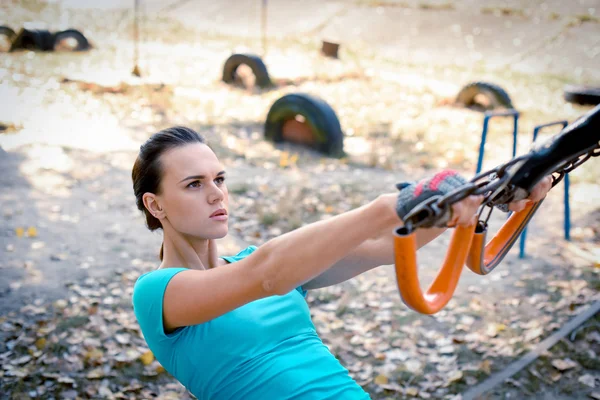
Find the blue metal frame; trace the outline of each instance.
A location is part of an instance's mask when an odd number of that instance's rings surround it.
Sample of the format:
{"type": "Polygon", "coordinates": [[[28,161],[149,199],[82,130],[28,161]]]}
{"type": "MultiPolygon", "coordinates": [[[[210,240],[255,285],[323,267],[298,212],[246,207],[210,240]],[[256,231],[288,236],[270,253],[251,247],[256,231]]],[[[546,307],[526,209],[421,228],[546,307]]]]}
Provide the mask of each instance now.
{"type": "MultiPolygon", "coordinates": [[[[507,117],[509,116],[514,118],[513,135],[513,146],[512,157],[516,157],[518,126],[518,120],[520,113],[516,110],[512,109],[499,112],[486,112],[484,118],[482,135],[479,152],[476,174],[480,173],[482,168],[485,146],[489,124],[489,120],[495,117],[507,117]]],[[[564,221],[565,239],[570,242],[570,216],[569,193],[569,177],[567,173],[564,178],[564,221]]],[[[562,125],[563,130],[568,124],[568,121],[563,120],[535,126],[533,132],[533,142],[537,139],[538,134],[540,130],[551,126],[562,125]]],[[[519,258],[525,258],[525,245],[527,230],[527,226],[522,233],[520,239],[520,247],[519,258]]]]}
{"type": "Polygon", "coordinates": [[[514,118],[513,139],[513,154],[512,152],[513,159],[516,155],[517,143],[517,137],[518,119],[520,114],[517,110],[511,109],[506,111],[496,112],[486,112],[484,117],[483,126],[482,136],[480,145],[478,162],[477,167],[476,174],[480,173],[482,168],[484,152],[485,145],[489,123],[489,120],[494,117],[508,116],[512,116],[514,118]]]}
{"type": "MultiPolygon", "coordinates": [[[[570,215],[569,192],[569,175],[565,173],[564,182],[564,232],[565,240],[570,241],[570,215]]],[[[535,141],[540,130],[544,128],[558,125],[562,125],[563,130],[568,124],[568,121],[564,120],[562,121],[558,121],[545,124],[534,127],[533,136],[533,141],[535,141]]],[[[524,259],[525,255],[525,243],[527,231],[527,226],[523,231],[521,236],[520,247],[520,253],[519,257],[524,259]]]]}

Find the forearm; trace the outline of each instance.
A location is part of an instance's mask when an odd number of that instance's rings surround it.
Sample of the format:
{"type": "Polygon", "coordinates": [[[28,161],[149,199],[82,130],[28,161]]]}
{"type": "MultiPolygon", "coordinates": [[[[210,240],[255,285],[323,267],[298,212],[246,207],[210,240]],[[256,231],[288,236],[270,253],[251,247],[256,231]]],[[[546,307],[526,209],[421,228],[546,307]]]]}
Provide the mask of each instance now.
{"type": "Polygon", "coordinates": [[[276,293],[284,293],[316,277],[346,256],[354,249],[367,240],[378,237],[382,231],[390,231],[401,222],[393,210],[381,197],[366,205],[337,216],[305,226],[271,240],[259,248],[255,253],[253,264],[261,282],[264,290],[276,293]]]}
{"type": "MultiPolygon", "coordinates": [[[[303,285],[304,289],[316,289],[333,285],[343,282],[370,270],[382,265],[395,264],[394,236],[395,228],[401,225],[401,222],[391,229],[384,230],[376,237],[365,241],[358,246],[343,258],[322,274],[303,285]]],[[[447,228],[431,228],[429,229],[420,229],[416,230],[417,246],[421,248],[444,232],[447,228]]]]}
{"type": "MultiPolygon", "coordinates": [[[[372,241],[365,243],[365,252],[368,256],[362,258],[367,258],[374,267],[381,265],[395,264],[394,238],[394,234],[391,230],[390,232],[382,232],[380,236],[372,241]]],[[[446,231],[447,228],[432,228],[422,229],[424,228],[415,230],[417,245],[417,249],[419,249],[432,241],[446,231]]]]}

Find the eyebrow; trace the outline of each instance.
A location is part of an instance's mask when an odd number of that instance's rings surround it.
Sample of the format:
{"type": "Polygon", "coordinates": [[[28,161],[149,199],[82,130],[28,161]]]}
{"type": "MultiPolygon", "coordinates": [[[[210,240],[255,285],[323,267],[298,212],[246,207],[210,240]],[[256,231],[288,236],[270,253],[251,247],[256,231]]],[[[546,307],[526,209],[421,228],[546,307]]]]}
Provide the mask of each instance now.
{"type": "MultiPolygon", "coordinates": [[[[206,176],[204,175],[191,175],[193,176],[189,176],[181,180],[179,183],[183,182],[187,180],[193,179],[202,180],[206,178],[206,176]]],[[[226,174],[226,173],[224,170],[217,173],[217,176],[222,176],[226,174]]]]}

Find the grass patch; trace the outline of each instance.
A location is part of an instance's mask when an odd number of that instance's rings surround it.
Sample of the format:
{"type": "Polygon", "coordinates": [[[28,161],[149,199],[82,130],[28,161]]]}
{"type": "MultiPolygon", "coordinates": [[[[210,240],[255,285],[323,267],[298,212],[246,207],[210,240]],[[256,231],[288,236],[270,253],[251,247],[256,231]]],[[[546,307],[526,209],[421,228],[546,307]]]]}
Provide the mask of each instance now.
{"type": "Polygon", "coordinates": [[[570,19],[566,26],[566,27],[570,28],[571,27],[579,26],[585,23],[600,23],[600,18],[589,14],[581,14],[575,16],[570,19]]]}
{"type": "Polygon", "coordinates": [[[484,7],[480,10],[482,14],[491,14],[497,16],[512,16],[525,17],[526,15],[523,9],[514,8],[508,7],[484,7]]]}
{"type": "Polygon", "coordinates": [[[445,3],[421,3],[419,4],[419,8],[425,10],[455,10],[455,8],[454,4],[453,4],[449,2],[445,3]]]}

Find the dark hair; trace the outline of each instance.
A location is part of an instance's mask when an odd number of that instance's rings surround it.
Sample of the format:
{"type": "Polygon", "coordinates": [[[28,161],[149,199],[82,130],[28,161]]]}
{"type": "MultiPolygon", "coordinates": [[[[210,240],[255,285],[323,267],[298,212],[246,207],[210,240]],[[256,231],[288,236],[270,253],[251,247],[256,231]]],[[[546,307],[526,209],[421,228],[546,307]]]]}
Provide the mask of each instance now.
{"type": "MultiPolygon", "coordinates": [[[[132,173],[133,188],[136,199],[137,206],[140,211],[144,212],[147,226],[151,231],[162,228],[161,222],[149,212],[144,205],[143,200],[143,196],[146,192],[157,194],[161,193],[161,183],[163,172],[160,161],[160,156],[168,150],[190,144],[198,143],[207,144],[204,137],[190,128],[179,126],[166,129],[160,131],[151,136],[145,143],[140,146],[140,150],[133,166],[132,173]]],[[[163,257],[163,243],[160,249],[159,258],[162,262],[163,257]]]]}

